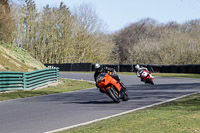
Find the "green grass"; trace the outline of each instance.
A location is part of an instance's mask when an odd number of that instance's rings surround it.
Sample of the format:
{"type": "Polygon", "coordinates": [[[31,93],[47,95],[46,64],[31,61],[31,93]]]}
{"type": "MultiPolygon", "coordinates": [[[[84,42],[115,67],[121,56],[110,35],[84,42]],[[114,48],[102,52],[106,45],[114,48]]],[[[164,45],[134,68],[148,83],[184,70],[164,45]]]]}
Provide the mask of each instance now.
{"type": "MultiPolygon", "coordinates": [[[[176,73],[152,73],[153,76],[166,77],[175,77],[190,78],[200,78],[200,74],[190,74],[176,73]]],[[[136,73],[130,72],[120,72],[117,74],[128,75],[136,75],[136,73]]]]}
{"type": "Polygon", "coordinates": [[[200,74],[185,74],[171,73],[152,73],[153,76],[168,77],[176,77],[189,78],[200,78],[200,74]]]}
{"type": "Polygon", "coordinates": [[[198,95],[193,95],[186,98],[184,98],[161,105],[134,112],[125,115],[112,118],[105,120],[100,121],[89,125],[75,128],[59,132],[60,133],[199,133],[200,131],[200,125],[199,127],[200,119],[200,94],[196,94],[198,95]]]}
{"type": "Polygon", "coordinates": [[[93,83],[88,82],[84,81],[74,80],[64,79],[60,79],[61,83],[56,86],[50,86],[42,89],[26,91],[20,90],[22,91],[8,92],[0,93],[0,101],[12,99],[22,98],[29,97],[37,96],[46,95],[57,93],[61,93],[66,92],[78,90],[89,88],[95,87],[95,84],[93,83]]]}

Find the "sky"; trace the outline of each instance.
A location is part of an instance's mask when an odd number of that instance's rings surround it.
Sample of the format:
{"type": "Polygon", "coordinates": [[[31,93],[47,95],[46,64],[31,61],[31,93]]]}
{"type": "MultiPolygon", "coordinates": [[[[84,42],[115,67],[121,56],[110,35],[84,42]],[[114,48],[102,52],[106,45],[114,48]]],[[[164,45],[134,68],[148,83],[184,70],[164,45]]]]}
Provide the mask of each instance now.
{"type": "Polygon", "coordinates": [[[175,21],[179,23],[183,23],[190,20],[195,19],[200,19],[200,0],[34,0],[36,4],[37,8],[41,9],[44,6],[48,4],[51,7],[59,7],[61,1],[62,2],[70,9],[72,9],[75,5],[75,7],[83,3],[88,4],[89,4],[95,7],[96,12],[98,16],[108,27],[108,31],[113,32],[117,31],[132,23],[133,23],[145,18],[151,18],[156,20],[157,22],[162,23],[166,23],[171,21],[175,21]]]}

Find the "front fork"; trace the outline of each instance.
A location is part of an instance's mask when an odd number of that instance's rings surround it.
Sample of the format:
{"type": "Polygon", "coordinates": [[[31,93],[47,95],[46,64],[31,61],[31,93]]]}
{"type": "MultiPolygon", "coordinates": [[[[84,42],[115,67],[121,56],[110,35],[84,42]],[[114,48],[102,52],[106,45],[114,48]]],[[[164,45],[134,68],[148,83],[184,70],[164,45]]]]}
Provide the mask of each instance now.
{"type": "MultiPolygon", "coordinates": [[[[121,93],[120,93],[121,91],[120,92],[116,89],[114,85],[112,85],[108,87],[105,89],[107,91],[108,89],[111,89],[111,91],[115,93],[115,95],[119,96],[119,97],[121,97],[121,93]],[[115,89],[114,91],[113,89],[115,89]]],[[[121,89],[122,90],[122,89],[121,89]]],[[[106,94],[107,94],[107,93],[106,94]]]]}

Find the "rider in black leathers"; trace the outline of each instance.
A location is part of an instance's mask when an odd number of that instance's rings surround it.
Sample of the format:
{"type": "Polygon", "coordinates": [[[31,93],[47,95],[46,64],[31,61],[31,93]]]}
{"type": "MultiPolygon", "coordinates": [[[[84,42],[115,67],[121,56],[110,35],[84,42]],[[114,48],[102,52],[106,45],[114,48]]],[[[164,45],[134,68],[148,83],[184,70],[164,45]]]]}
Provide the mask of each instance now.
{"type": "Polygon", "coordinates": [[[96,87],[98,88],[100,92],[102,92],[100,88],[98,86],[97,81],[96,81],[99,74],[102,73],[107,73],[112,77],[118,81],[124,90],[126,90],[126,89],[125,85],[121,82],[120,83],[120,78],[119,77],[116,73],[115,69],[113,68],[111,68],[104,66],[100,63],[96,63],[95,66],[95,68],[94,79],[96,83],[96,87]]]}

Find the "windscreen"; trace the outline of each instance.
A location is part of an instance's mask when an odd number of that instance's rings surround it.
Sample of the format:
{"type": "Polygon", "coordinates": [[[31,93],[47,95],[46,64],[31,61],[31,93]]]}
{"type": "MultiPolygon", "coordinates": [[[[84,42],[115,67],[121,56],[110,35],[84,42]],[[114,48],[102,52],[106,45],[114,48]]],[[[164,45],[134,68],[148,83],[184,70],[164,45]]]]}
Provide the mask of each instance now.
{"type": "Polygon", "coordinates": [[[103,80],[104,76],[105,78],[106,73],[102,73],[98,75],[97,80],[98,82],[102,80],[103,80]]]}

